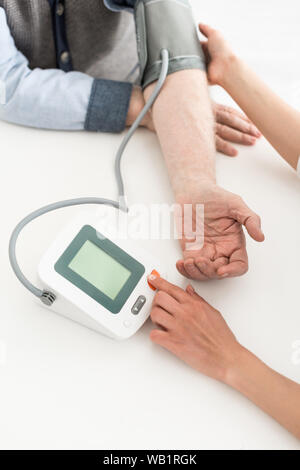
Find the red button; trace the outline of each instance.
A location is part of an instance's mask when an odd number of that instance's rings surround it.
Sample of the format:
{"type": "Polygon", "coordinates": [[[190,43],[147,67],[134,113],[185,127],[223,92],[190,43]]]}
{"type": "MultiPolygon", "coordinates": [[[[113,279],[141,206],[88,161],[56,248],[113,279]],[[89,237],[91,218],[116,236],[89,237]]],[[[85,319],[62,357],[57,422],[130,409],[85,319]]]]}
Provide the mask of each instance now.
{"type": "MultiPolygon", "coordinates": [[[[151,274],[149,275],[153,275],[159,278],[161,277],[159,273],[155,270],[152,270],[151,274]]],[[[153,286],[152,286],[150,282],[148,281],[150,280],[147,281],[150,288],[155,291],[157,289],[153,286]]]]}

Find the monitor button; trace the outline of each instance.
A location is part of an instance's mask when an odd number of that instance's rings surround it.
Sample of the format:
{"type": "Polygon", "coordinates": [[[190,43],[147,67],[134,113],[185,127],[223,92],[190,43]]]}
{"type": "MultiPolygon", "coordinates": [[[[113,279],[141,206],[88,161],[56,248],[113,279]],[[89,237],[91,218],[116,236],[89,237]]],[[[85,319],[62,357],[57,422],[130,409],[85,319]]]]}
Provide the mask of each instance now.
{"type": "Polygon", "coordinates": [[[130,328],[132,324],[130,320],[125,320],[123,323],[123,324],[126,328],[130,328]]]}
{"type": "MultiPolygon", "coordinates": [[[[160,278],[161,277],[159,273],[154,269],[153,269],[150,275],[153,275],[157,277],[158,278],[160,278]]],[[[149,286],[152,290],[156,291],[156,288],[155,287],[151,285],[151,281],[147,280],[149,281],[147,281],[149,286]]]]}
{"type": "Polygon", "coordinates": [[[138,298],[134,304],[131,310],[132,314],[137,315],[145,304],[146,302],[146,297],[142,295],[138,297],[138,298]]]}

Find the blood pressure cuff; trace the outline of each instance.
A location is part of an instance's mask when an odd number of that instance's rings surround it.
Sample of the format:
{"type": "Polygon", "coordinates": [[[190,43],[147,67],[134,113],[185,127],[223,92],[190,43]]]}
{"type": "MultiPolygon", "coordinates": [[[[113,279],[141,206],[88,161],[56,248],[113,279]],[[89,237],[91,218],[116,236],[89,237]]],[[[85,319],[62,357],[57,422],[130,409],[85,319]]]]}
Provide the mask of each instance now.
{"type": "Polygon", "coordinates": [[[205,59],[198,35],[191,8],[188,0],[138,0],[135,6],[135,17],[138,53],[140,65],[140,83],[143,88],[159,78],[161,67],[161,49],[166,48],[169,52],[169,65],[168,74],[187,69],[200,69],[205,70],[205,59]]]}

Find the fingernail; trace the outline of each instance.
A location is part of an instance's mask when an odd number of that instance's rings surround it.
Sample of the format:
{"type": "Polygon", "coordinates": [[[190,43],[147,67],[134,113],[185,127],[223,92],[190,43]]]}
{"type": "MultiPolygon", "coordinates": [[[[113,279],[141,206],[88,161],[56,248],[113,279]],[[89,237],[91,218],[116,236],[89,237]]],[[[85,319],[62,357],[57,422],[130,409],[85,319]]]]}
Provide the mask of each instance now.
{"type": "Polygon", "coordinates": [[[224,278],[228,277],[228,273],[224,273],[224,274],[220,276],[223,278],[224,278]]]}
{"type": "Polygon", "coordinates": [[[189,284],[188,287],[189,290],[194,293],[195,291],[195,290],[191,284],[189,284]]]}
{"type": "Polygon", "coordinates": [[[157,277],[153,274],[149,274],[151,275],[148,275],[148,280],[151,281],[155,280],[156,278],[157,277]]]}

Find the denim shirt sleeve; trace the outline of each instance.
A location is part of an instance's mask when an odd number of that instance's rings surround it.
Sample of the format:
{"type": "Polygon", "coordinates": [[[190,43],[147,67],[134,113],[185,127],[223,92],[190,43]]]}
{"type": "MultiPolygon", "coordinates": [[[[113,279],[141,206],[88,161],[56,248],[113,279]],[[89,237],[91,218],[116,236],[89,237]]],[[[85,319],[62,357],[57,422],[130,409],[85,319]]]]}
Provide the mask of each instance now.
{"type": "Polygon", "coordinates": [[[118,132],[124,130],[132,88],[131,83],[106,80],[94,79],[86,74],[78,72],[64,72],[58,69],[30,69],[26,58],[16,47],[8,26],[4,9],[0,7],[0,119],[18,124],[39,128],[69,130],[87,130],[107,132],[118,132]]]}

